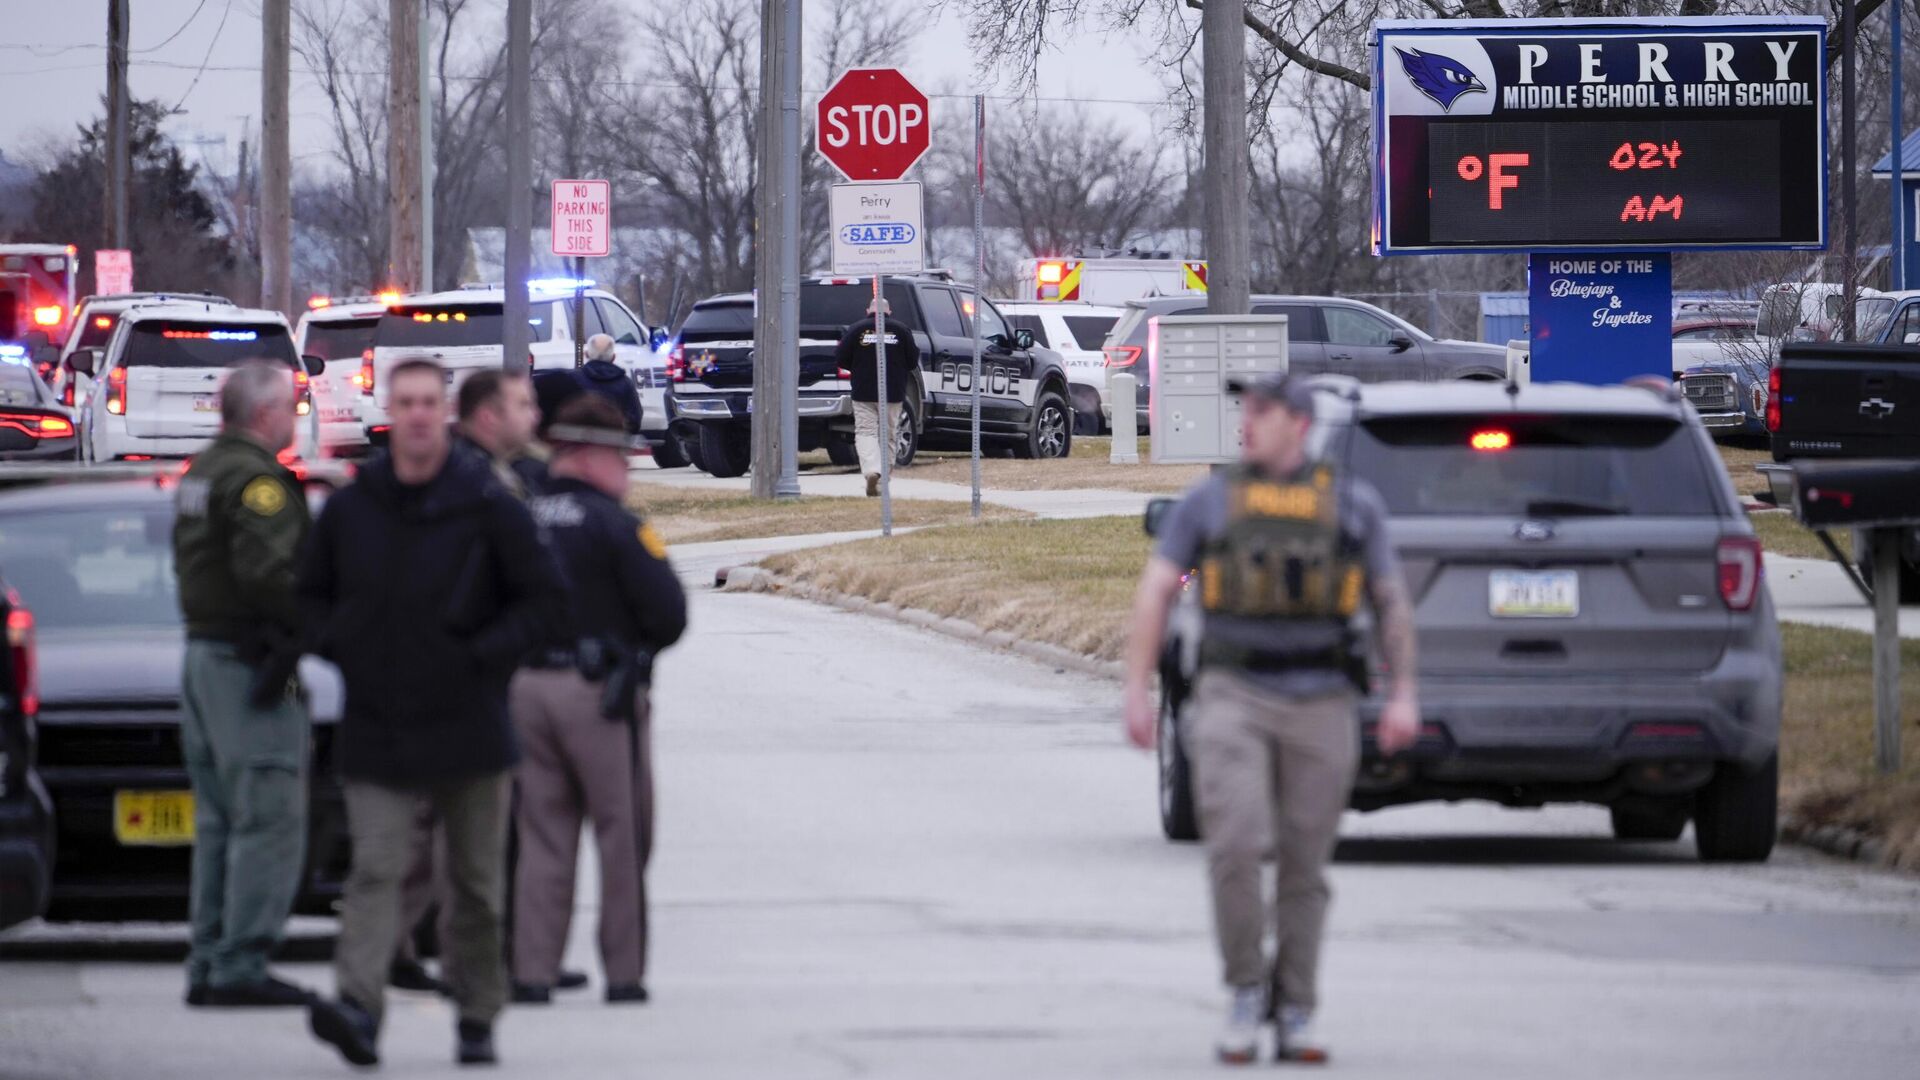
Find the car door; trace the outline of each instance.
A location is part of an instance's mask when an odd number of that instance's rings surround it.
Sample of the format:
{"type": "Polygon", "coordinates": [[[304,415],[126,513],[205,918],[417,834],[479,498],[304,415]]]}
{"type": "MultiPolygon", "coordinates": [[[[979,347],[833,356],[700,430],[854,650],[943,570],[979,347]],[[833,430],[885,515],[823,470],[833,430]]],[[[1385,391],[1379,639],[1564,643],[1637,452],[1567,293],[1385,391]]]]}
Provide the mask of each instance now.
{"type": "Polygon", "coordinates": [[[665,430],[664,394],[664,364],[651,347],[649,333],[621,302],[611,296],[598,296],[593,299],[603,331],[614,339],[617,363],[630,374],[640,395],[643,412],[643,430],[665,430]]]}
{"type": "Polygon", "coordinates": [[[1253,313],[1257,315],[1284,315],[1288,317],[1288,372],[1306,375],[1323,373],[1329,370],[1324,329],[1318,311],[1313,305],[1301,303],[1254,303],[1253,313]]]}
{"type": "Polygon", "coordinates": [[[1378,315],[1361,307],[1342,304],[1318,305],[1326,330],[1326,371],[1354,376],[1365,383],[1420,378],[1421,356],[1418,344],[1402,330],[1378,315]],[[1393,344],[1397,335],[1410,344],[1405,347],[1393,344]]]}
{"type": "MultiPolygon", "coordinates": [[[[969,306],[978,307],[982,340],[982,423],[989,418],[1025,427],[1037,394],[1037,361],[1033,351],[1015,348],[1013,328],[991,302],[981,300],[970,290],[961,289],[956,292],[964,314],[969,306]]],[[[971,365],[971,342],[967,340],[967,363],[971,365]]]]}
{"type": "Polygon", "coordinates": [[[922,355],[921,378],[930,412],[952,415],[970,414],[972,342],[964,312],[965,304],[951,288],[930,286],[918,290],[927,327],[926,337],[931,347],[922,355]]]}

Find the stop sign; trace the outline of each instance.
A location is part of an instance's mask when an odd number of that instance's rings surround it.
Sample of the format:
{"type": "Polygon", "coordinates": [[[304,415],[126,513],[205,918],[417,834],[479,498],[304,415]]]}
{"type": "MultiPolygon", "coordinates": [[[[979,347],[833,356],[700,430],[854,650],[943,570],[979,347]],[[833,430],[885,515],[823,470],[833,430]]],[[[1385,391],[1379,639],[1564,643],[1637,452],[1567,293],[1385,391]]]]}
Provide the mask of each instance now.
{"type": "Polygon", "coordinates": [[[816,121],[816,145],[820,153],[851,181],[897,180],[922,157],[929,147],[928,99],[897,70],[889,68],[856,68],[844,72],[819,100],[816,121]]]}

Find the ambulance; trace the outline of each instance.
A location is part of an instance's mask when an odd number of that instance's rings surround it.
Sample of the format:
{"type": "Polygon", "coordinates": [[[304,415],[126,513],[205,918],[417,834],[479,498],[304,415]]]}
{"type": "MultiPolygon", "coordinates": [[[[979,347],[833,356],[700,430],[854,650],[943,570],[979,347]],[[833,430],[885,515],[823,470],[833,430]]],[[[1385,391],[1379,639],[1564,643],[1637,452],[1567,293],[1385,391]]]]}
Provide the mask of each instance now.
{"type": "Polygon", "coordinates": [[[1116,306],[1137,298],[1206,292],[1207,265],[1204,260],[1177,260],[1169,253],[1132,250],[1112,255],[1076,255],[1027,259],[1018,265],[1022,294],[1018,299],[1042,302],[1082,302],[1116,306]]]}
{"type": "Polygon", "coordinates": [[[41,244],[0,244],[0,341],[24,345],[34,351],[36,366],[43,378],[49,376],[58,348],[66,342],[74,308],[76,272],[76,248],[71,245],[41,244]]]}

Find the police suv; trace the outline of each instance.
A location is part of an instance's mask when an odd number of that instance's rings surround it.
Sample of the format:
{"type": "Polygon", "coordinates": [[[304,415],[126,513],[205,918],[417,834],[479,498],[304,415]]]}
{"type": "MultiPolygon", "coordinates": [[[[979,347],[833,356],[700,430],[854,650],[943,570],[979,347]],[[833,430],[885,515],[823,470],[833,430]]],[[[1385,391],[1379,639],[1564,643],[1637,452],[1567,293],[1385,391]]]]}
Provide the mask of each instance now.
{"type": "Polygon", "coordinates": [[[354,456],[364,452],[369,445],[361,415],[360,375],[373,346],[374,335],[387,306],[376,296],[339,298],[315,297],[309,301],[309,311],[301,317],[295,331],[296,348],[304,364],[310,356],[318,360],[321,368],[311,381],[319,453],[325,456],[354,456]]]}
{"type": "Polygon", "coordinates": [[[208,293],[176,293],[138,292],[134,293],[88,296],[83,298],[76,309],[74,326],[48,379],[63,404],[74,408],[83,402],[92,380],[73,371],[70,360],[76,350],[103,347],[109,340],[123,312],[135,306],[170,303],[215,304],[231,307],[236,306],[227,298],[208,293]]]}
{"type": "Polygon", "coordinates": [[[217,435],[220,424],[219,392],[229,369],[250,358],[284,363],[294,375],[298,415],[306,417],[312,410],[308,371],[302,365],[285,318],[277,312],[203,303],[138,305],[124,311],[106,346],[76,350],[69,359],[74,371],[94,380],[94,387],[77,411],[81,458],[88,461],[191,456],[217,435]]]}
{"type": "MultiPolygon", "coordinates": [[[[1014,329],[990,302],[979,302],[973,289],[936,272],[885,278],[889,332],[911,331],[920,354],[919,378],[908,382],[905,423],[896,430],[895,462],[909,465],[920,446],[965,448],[970,432],[973,341],[969,326],[977,304],[982,316],[982,442],[1030,458],[1066,457],[1074,429],[1066,368],[1058,354],[1036,344],[1030,331],[1014,329]]],[[[740,476],[748,466],[754,350],[753,297],[735,293],[700,302],[683,323],[668,358],[670,428],[696,456],[696,464],[715,476],[740,476]]],[[[864,318],[872,297],[871,278],[814,278],[801,283],[799,411],[801,451],[824,447],[836,464],[855,465],[849,374],[838,367],[834,355],[842,332],[864,318]]]]}
{"type": "Polygon", "coordinates": [[[1068,374],[1077,434],[1101,434],[1110,417],[1107,364],[1103,347],[1108,334],[1127,310],[1124,306],[1094,304],[1078,301],[1046,302],[1002,301],[995,303],[1016,330],[1030,330],[1037,344],[1060,353],[1068,374]]]}
{"type": "MultiPolygon", "coordinates": [[[[417,358],[430,359],[447,370],[450,394],[474,371],[502,366],[505,288],[497,284],[476,284],[449,291],[405,296],[386,307],[360,371],[361,416],[371,440],[382,441],[389,426],[385,377],[400,361],[417,358]]],[[[617,362],[634,380],[643,406],[642,435],[655,446],[665,443],[664,362],[654,349],[665,335],[642,324],[617,297],[585,281],[581,333],[574,334],[574,300],[577,282],[572,279],[537,279],[530,282],[528,371],[574,368],[577,341],[605,332],[615,340],[617,362]]]]}

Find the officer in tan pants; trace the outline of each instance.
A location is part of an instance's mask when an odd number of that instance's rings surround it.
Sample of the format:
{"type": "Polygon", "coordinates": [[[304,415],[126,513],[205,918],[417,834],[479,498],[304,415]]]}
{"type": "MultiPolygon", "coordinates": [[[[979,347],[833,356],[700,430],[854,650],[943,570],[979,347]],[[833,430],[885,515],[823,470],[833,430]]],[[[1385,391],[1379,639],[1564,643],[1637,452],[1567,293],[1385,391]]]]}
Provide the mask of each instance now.
{"type": "Polygon", "coordinates": [[[646,697],[653,656],[679,639],[686,625],[685,595],[654,530],[623,507],[630,437],[620,411],[597,395],[581,395],[559,409],[546,435],[552,450],[549,486],[529,504],[568,580],[568,631],[513,678],[509,704],[522,746],[512,967],[516,1003],[549,1003],[568,937],[582,823],[592,822],[600,867],[599,944],[609,1003],[644,1003],[646,943],[644,872],[652,841],[652,789],[646,697]]]}
{"type": "Polygon", "coordinates": [[[1154,747],[1156,712],[1150,693],[1169,613],[1191,569],[1204,613],[1199,672],[1182,735],[1192,765],[1201,829],[1207,849],[1216,934],[1230,997],[1227,1023],[1214,1048],[1223,1063],[1253,1062],[1264,1022],[1275,1020],[1278,1058],[1309,1062],[1327,1061],[1327,1049],[1313,1032],[1319,954],[1330,893],[1325,874],[1359,758],[1356,690],[1365,683],[1364,657],[1352,637],[1352,619],[1364,597],[1373,607],[1378,648],[1391,679],[1377,729],[1380,750],[1392,755],[1418,738],[1413,621],[1405,583],[1387,535],[1384,503],[1370,485],[1309,461],[1304,448],[1314,409],[1311,389],[1284,375],[1266,375],[1243,387],[1243,454],[1238,466],[1198,483],[1166,517],[1136,596],[1128,653],[1125,708],[1128,736],[1142,748],[1154,747]],[[1261,863],[1270,852],[1277,865],[1272,913],[1262,907],[1261,863]],[[1263,941],[1270,927],[1277,941],[1270,960],[1263,941]]]}

